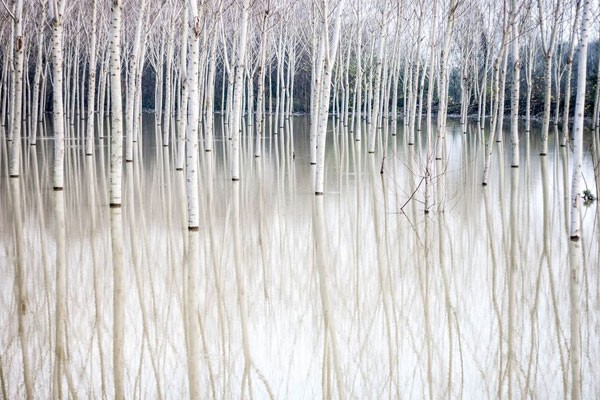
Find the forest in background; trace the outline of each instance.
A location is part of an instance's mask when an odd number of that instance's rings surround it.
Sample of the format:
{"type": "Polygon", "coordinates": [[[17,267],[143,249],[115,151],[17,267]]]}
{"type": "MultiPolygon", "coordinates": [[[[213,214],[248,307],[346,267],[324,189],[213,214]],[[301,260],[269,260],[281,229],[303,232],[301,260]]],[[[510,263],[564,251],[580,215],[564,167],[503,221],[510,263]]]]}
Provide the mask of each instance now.
{"type": "MultiPolygon", "coordinates": [[[[454,25],[448,48],[447,63],[449,71],[448,114],[481,115],[480,104],[484,102],[488,115],[492,108],[495,79],[499,81],[508,112],[508,84],[514,75],[508,66],[515,61],[506,50],[511,41],[509,30],[512,17],[518,19],[521,83],[519,114],[544,115],[546,84],[550,83],[550,101],[553,120],[560,121],[566,106],[572,112],[574,104],[566,98],[574,95],[573,71],[576,67],[581,0],[518,0],[518,15],[512,16],[508,2],[484,1],[364,1],[348,0],[343,4],[339,50],[333,80],[332,113],[345,108],[367,110],[374,102],[372,92],[378,64],[383,65],[382,76],[387,94],[381,94],[390,107],[395,103],[401,115],[408,115],[415,96],[422,100],[429,85],[439,80],[440,52],[451,10],[454,25]],[[364,94],[357,99],[359,83],[364,94]]],[[[267,112],[274,112],[280,103],[288,104],[291,112],[310,112],[312,78],[315,74],[320,17],[318,2],[255,0],[250,3],[245,76],[248,81],[246,109],[256,109],[258,80],[262,78],[267,112]]],[[[185,32],[187,2],[176,0],[155,1],[128,0],[123,2],[122,53],[123,84],[142,94],[138,109],[177,112],[185,69],[182,58],[187,56],[185,32]]],[[[25,110],[28,116],[52,112],[51,51],[51,15],[47,0],[33,0],[23,5],[20,35],[16,30],[17,0],[10,0],[0,14],[1,59],[0,64],[3,126],[10,116],[10,93],[15,91],[15,53],[23,51],[26,62],[23,78],[25,110]],[[32,105],[35,91],[41,91],[35,113],[32,105]]],[[[92,86],[96,93],[95,111],[108,111],[102,105],[109,101],[106,95],[110,34],[110,1],[68,1],[64,14],[65,84],[68,88],[65,101],[70,102],[70,115],[89,107],[87,92],[92,86]]],[[[201,84],[213,96],[215,111],[223,111],[231,94],[240,11],[239,2],[228,0],[202,1],[201,84]]],[[[598,77],[598,42],[594,39],[589,46],[586,109],[594,109],[598,77]]],[[[598,20],[596,12],[592,19],[592,38],[598,37],[598,20]]],[[[440,93],[436,88],[433,93],[433,110],[438,111],[440,93]]]]}

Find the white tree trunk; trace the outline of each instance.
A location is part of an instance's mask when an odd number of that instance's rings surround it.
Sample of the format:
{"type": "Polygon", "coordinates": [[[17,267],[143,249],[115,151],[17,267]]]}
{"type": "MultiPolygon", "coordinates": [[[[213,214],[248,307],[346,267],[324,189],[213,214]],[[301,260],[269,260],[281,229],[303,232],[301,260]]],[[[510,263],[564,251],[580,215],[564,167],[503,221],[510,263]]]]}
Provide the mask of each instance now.
{"type": "Polygon", "coordinates": [[[191,399],[201,398],[200,383],[201,378],[198,364],[201,358],[199,341],[200,333],[197,316],[198,306],[196,299],[199,275],[197,270],[198,266],[198,234],[200,222],[198,175],[198,157],[199,101],[200,43],[202,10],[198,0],[189,0],[190,23],[189,48],[189,55],[187,71],[188,89],[189,98],[187,108],[188,119],[187,123],[186,164],[186,190],[188,205],[188,223],[189,239],[188,260],[189,294],[193,302],[189,305],[187,321],[188,341],[187,357],[188,363],[188,373],[189,395],[191,399]]]}
{"type": "Polygon", "coordinates": [[[567,64],[567,69],[565,81],[565,94],[563,114],[562,136],[561,147],[565,147],[567,145],[569,137],[569,121],[571,94],[571,84],[573,60],[575,48],[575,38],[579,16],[580,4],[580,0],[575,3],[575,16],[572,28],[570,34],[570,38],[569,51],[566,62],[567,64]]]}
{"type": "Polygon", "coordinates": [[[587,57],[589,32],[590,6],[591,0],[584,0],[581,27],[581,35],[579,51],[578,76],[574,123],[573,172],[571,194],[570,237],[570,255],[571,259],[570,268],[570,336],[571,346],[570,350],[572,399],[577,400],[581,399],[581,388],[582,384],[580,358],[581,354],[580,331],[580,274],[582,267],[582,252],[580,239],[582,235],[580,223],[582,202],[580,190],[582,177],[584,113],[587,73],[587,57]]]}
{"type": "Polygon", "coordinates": [[[378,52],[376,62],[375,72],[373,109],[368,132],[368,153],[375,153],[375,145],[380,116],[379,114],[380,108],[380,104],[382,80],[382,70],[387,31],[387,24],[386,17],[388,13],[387,6],[383,12],[382,25],[378,45],[378,52]]]}
{"type": "Polygon", "coordinates": [[[138,60],[141,51],[142,41],[142,37],[144,22],[144,15],[146,4],[146,0],[139,0],[138,8],[137,21],[133,46],[129,59],[129,84],[127,90],[126,115],[126,141],[125,162],[133,162],[133,146],[135,134],[134,123],[136,112],[135,108],[138,85],[137,75],[140,64],[138,60]]]}
{"type": "MultiPolygon", "coordinates": [[[[210,51],[210,60],[207,81],[206,91],[205,110],[206,110],[205,125],[204,148],[205,152],[211,152],[213,148],[214,117],[214,107],[215,85],[215,79],[217,63],[217,54],[216,52],[218,40],[212,40],[210,51]]],[[[213,31],[216,32],[216,23],[213,28],[213,31]]]]}
{"type": "Polygon", "coordinates": [[[359,8],[358,17],[358,27],[356,49],[356,76],[355,91],[356,95],[353,107],[353,114],[352,129],[354,133],[355,141],[361,141],[361,121],[362,99],[362,88],[363,84],[362,79],[363,74],[362,67],[362,23],[360,10],[359,8]]]}
{"type": "Polygon", "coordinates": [[[14,64],[15,74],[14,113],[12,117],[13,121],[10,127],[12,140],[14,141],[10,144],[11,154],[9,158],[9,173],[11,178],[15,178],[19,176],[20,172],[21,133],[22,130],[23,96],[24,61],[25,53],[25,39],[23,31],[23,0],[18,0],[15,7],[15,34],[14,38],[15,42],[14,50],[15,54],[14,64]]]}
{"type": "Polygon", "coordinates": [[[325,152],[328,116],[328,112],[330,96],[331,77],[336,57],[339,41],[342,11],[346,0],[340,0],[337,6],[332,39],[329,39],[328,18],[329,0],[322,0],[323,23],[324,27],[322,39],[325,43],[325,48],[329,50],[325,52],[325,58],[323,64],[323,78],[319,103],[319,112],[317,137],[316,146],[317,163],[315,181],[315,195],[323,195],[324,191],[325,165],[325,152]]]}
{"type": "Polygon", "coordinates": [[[187,138],[186,155],[186,172],[188,207],[188,230],[199,230],[199,219],[198,176],[198,150],[199,106],[199,43],[201,31],[199,8],[195,0],[189,0],[190,12],[190,51],[187,71],[188,71],[189,96],[187,112],[188,117],[186,134],[187,138]]]}
{"type": "MultiPolygon", "coordinates": [[[[37,144],[37,137],[40,115],[41,111],[39,106],[40,100],[44,98],[41,95],[42,79],[42,75],[44,68],[43,58],[44,54],[44,42],[45,34],[44,30],[40,30],[38,34],[37,49],[36,68],[34,78],[33,92],[31,121],[32,127],[29,137],[29,142],[32,146],[37,144]]],[[[42,15],[46,15],[46,2],[42,1],[42,15]]]]}
{"type": "Polygon", "coordinates": [[[113,0],[112,8],[111,31],[110,75],[111,101],[111,138],[110,161],[110,207],[120,207],[122,199],[122,191],[123,125],[122,89],[121,78],[121,36],[122,0],[113,0]]]}
{"type": "Polygon", "coordinates": [[[520,155],[519,150],[519,133],[518,129],[520,82],[520,71],[521,67],[519,45],[518,13],[517,0],[511,0],[511,8],[512,20],[511,18],[512,42],[513,72],[512,79],[511,102],[511,142],[512,168],[518,168],[520,155]]]}
{"type": "Polygon", "coordinates": [[[550,120],[552,77],[552,69],[556,39],[558,28],[557,29],[562,0],[556,0],[553,10],[553,23],[551,27],[550,37],[546,39],[547,30],[544,13],[544,7],[541,0],[537,0],[539,19],[539,26],[541,35],[542,47],[545,62],[544,79],[544,110],[541,137],[542,141],[541,146],[540,156],[546,156],[548,151],[548,136],[550,120]]]}
{"type": "Polygon", "coordinates": [[[573,174],[572,179],[571,202],[570,234],[571,240],[578,241],[581,235],[580,216],[581,203],[582,201],[580,192],[582,180],[583,146],[584,111],[585,105],[585,94],[587,74],[587,56],[589,32],[588,29],[590,0],[585,0],[581,26],[581,37],[579,47],[579,56],[577,89],[575,111],[575,116],[573,126],[574,136],[573,159],[573,174]]]}
{"type": "Polygon", "coordinates": [[[171,134],[172,99],[173,73],[174,36],[175,28],[174,16],[171,16],[172,21],[169,25],[169,34],[167,43],[166,62],[167,64],[165,74],[165,103],[162,126],[163,128],[163,146],[169,146],[170,142],[171,134]]]}
{"type": "Polygon", "coordinates": [[[188,82],[189,78],[187,68],[187,54],[188,40],[190,32],[188,28],[189,24],[189,12],[187,2],[185,2],[182,18],[183,18],[183,22],[182,26],[184,27],[182,38],[183,41],[180,50],[181,88],[180,101],[178,113],[177,142],[177,148],[176,171],[183,171],[185,162],[185,128],[186,130],[189,85],[188,82]]]}
{"type": "Polygon", "coordinates": [[[50,2],[50,14],[52,22],[52,40],[53,84],[53,122],[54,138],[55,142],[54,147],[53,184],[54,190],[63,190],[64,184],[64,127],[65,123],[64,118],[63,91],[63,67],[64,63],[63,54],[63,16],[66,1],[62,0],[58,3],[54,1],[50,2]]]}
{"type": "Polygon", "coordinates": [[[264,101],[266,62],[266,55],[268,44],[268,38],[266,28],[267,19],[269,10],[267,9],[264,17],[261,29],[261,40],[259,53],[258,80],[257,96],[255,113],[256,121],[256,139],[254,157],[261,157],[262,153],[262,141],[264,125],[264,101]]]}
{"type": "Polygon", "coordinates": [[[250,0],[244,0],[242,4],[239,39],[237,53],[237,64],[235,70],[235,75],[233,99],[231,134],[231,173],[233,181],[240,181],[240,131],[242,116],[242,99],[244,91],[244,86],[243,82],[245,67],[245,59],[247,43],[247,34],[250,5],[250,0]]]}
{"type": "Polygon", "coordinates": [[[88,82],[88,100],[87,117],[86,140],[86,155],[92,155],[94,147],[95,113],[95,94],[96,90],[97,50],[97,26],[96,22],[97,16],[97,0],[92,0],[91,40],[90,38],[89,59],[88,82]]]}
{"type": "Polygon", "coordinates": [[[448,14],[448,22],[446,30],[442,49],[440,57],[440,81],[438,91],[440,94],[439,98],[438,121],[438,140],[436,150],[436,160],[441,160],[443,156],[443,152],[445,140],[446,119],[448,96],[449,75],[448,58],[450,47],[450,42],[453,32],[455,21],[456,8],[458,7],[458,0],[451,0],[450,2],[448,14]]]}
{"type": "MultiPolygon", "coordinates": [[[[325,47],[324,38],[318,39],[317,22],[314,20],[313,43],[313,58],[317,57],[313,63],[311,95],[311,122],[310,145],[310,165],[317,165],[317,140],[319,128],[319,119],[321,95],[324,85],[322,84],[323,74],[323,70],[325,55],[325,47]],[[318,45],[318,55],[314,53],[316,49],[314,48],[318,45]]],[[[315,10],[315,20],[317,14],[315,10]]]]}

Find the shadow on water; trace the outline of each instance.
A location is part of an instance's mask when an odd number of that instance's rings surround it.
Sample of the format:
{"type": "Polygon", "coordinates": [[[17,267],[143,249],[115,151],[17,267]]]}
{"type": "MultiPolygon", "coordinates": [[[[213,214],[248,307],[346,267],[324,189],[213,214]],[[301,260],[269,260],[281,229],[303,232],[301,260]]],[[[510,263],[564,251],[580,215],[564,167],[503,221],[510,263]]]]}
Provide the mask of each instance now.
{"type": "MultiPolygon", "coordinates": [[[[538,157],[542,142],[535,127],[521,139],[521,168],[510,168],[503,143],[494,143],[487,186],[482,187],[487,133],[473,126],[448,125],[441,160],[433,160],[435,132],[408,132],[402,122],[379,130],[374,155],[352,136],[367,132],[367,124],[358,120],[353,132],[333,119],[327,142],[325,196],[314,196],[315,167],[310,165],[308,117],[298,116],[282,122],[266,115],[262,135],[257,140],[254,123],[242,124],[241,181],[231,183],[226,126],[219,115],[214,119],[214,145],[208,153],[200,137],[198,186],[199,229],[188,230],[185,171],[180,171],[182,144],[174,135],[168,147],[151,114],[145,116],[131,162],[123,166],[123,207],[108,208],[109,137],[97,138],[95,155],[86,157],[81,134],[83,124],[71,125],[65,145],[65,190],[52,191],[53,139],[42,123],[37,146],[22,147],[18,161],[19,177],[10,178],[11,145],[0,137],[0,340],[0,385],[3,398],[442,398],[560,398],[576,392],[583,398],[600,398],[599,293],[600,212],[595,202],[583,208],[581,242],[570,243],[567,235],[570,188],[569,151],[550,135],[547,157],[538,157]]],[[[598,134],[590,134],[583,170],[587,187],[595,194],[598,180],[598,134]]],[[[105,132],[109,122],[99,121],[105,132]]]]}

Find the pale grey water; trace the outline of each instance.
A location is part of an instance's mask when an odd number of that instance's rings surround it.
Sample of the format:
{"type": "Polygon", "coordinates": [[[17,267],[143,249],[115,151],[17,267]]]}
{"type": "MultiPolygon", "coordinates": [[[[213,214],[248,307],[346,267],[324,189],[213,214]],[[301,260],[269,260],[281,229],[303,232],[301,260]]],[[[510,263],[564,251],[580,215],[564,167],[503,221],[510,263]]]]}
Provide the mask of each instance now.
{"type": "MultiPolygon", "coordinates": [[[[448,164],[438,166],[434,209],[427,216],[423,212],[424,143],[407,146],[400,122],[397,136],[389,136],[383,174],[379,174],[383,154],[366,155],[366,141],[353,142],[339,126],[333,127],[328,144],[326,196],[314,199],[308,155],[308,118],[296,116],[281,135],[264,138],[264,157],[254,159],[251,140],[244,141],[242,182],[232,184],[223,147],[228,144],[218,136],[215,153],[200,153],[200,295],[201,359],[197,360],[204,398],[224,398],[460,398],[471,399],[507,397],[562,398],[571,393],[570,347],[569,252],[566,218],[571,175],[568,150],[555,147],[553,134],[549,157],[538,157],[539,131],[522,136],[522,165],[511,170],[503,146],[496,144],[489,187],[482,188],[483,143],[474,126],[466,136],[451,122],[447,139],[448,164]],[[235,272],[235,243],[239,243],[241,276],[235,272]],[[249,380],[244,379],[244,366],[249,365],[249,380]]],[[[185,315],[187,308],[186,252],[188,240],[184,173],[175,171],[175,146],[164,147],[157,141],[152,116],[147,115],[135,162],[124,166],[123,210],[108,209],[108,140],[100,141],[95,156],[86,158],[80,141],[67,141],[65,192],[53,192],[51,186],[52,139],[41,139],[35,149],[23,142],[21,179],[8,179],[6,140],[0,139],[0,370],[3,398],[25,398],[27,380],[31,381],[34,398],[52,398],[53,388],[61,387],[63,397],[112,398],[114,393],[113,340],[113,306],[123,310],[125,319],[123,376],[127,398],[180,398],[188,396],[185,315]],[[123,297],[114,302],[111,240],[122,240],[124,250],[123,297]],[[55,348],[64,341],[64,352],[55,348]]],[[[580,285],[583,398],[600,398],[600,299],[598,208],[595,202],[583,212],[583,266],[580,285]]],[[[583,171],[587,185],[596,193],[592,136],[588,134],[583,171]]]]}

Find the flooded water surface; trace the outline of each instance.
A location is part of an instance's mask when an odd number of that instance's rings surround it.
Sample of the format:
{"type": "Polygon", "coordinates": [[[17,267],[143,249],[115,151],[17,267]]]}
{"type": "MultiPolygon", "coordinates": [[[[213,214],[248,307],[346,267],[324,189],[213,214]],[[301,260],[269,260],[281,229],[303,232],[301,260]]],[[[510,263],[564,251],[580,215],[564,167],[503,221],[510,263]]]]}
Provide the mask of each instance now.
{"type": "MultiPolygon", "coordinates": [[[[430,185],[426,185],[426,134],[417,135],[416,145],[408,145],[402,125],[383,129],[377,153],[368,155],[365,141],[355,142],[347,130],[333,121],[327,146],[325,195],[314,196],[314,171],[309,164],[309,125],[307,117],[294,117],[279,134],[266,133],[261,158],[255,158],[253,136],[242,135],[242,178],[232,183],[223,133],[217,136],[214,152],[201,151],[199,174],[201,224],[198,232],[187,231],[186,172],[176,171],[177,145],[163,146],[152,116],[146,116],[143,140],[137,144],[134,162],[123,164],[123,208],[108,208],[109,139],[98,139],[95,155],[87,158],[80,139],[66,139],[65,191],[52,191],[53,137],[42,137],[34,148],[23,141],[21,178],[8,178],[8,141],[0,137],[0,374],[3,398],[112,398],[117,387],[129,398],[189,398],[189,380],[200,382],[201,398],[305,399],[562,398],[570,396],[579,375],[582,398],[600,398],[600,337],[599,212],[595,201],[583,208],[582,264],[577,292],[570,286],[568,219],[572,150],[552,144],[548,157],[539,157],[539,131],[521,135],[521,168],[510,168],[508,143],[495,143],[489,184],[482,187],[485,141],[474,125],[463,135],[460,126],[449,124],[445,160],[436,162],[430,185]],[[571,351],[573,335],[580,337],[580,354],[571,351]],[[426,191],[430,191],[432,202],[426,207],[426,191]]],[[[583,168],[585,185],[596,194],[598,143],[588,134],[583,168]]]]}

